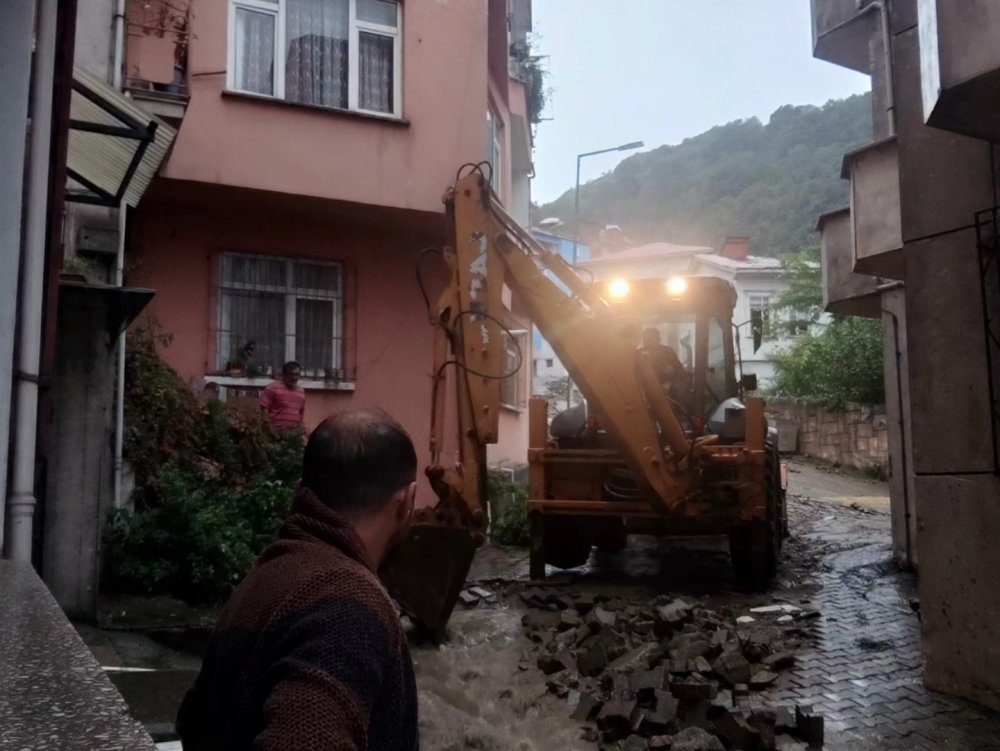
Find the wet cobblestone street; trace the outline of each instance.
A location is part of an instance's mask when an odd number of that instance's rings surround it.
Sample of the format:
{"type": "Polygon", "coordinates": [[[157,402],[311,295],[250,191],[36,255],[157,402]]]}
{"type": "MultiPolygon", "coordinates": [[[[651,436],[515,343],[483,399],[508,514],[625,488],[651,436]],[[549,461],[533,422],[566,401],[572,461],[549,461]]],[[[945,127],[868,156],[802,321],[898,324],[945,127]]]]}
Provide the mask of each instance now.
{"type": "MultiPolygon", "coordinates": [[[[625,553],[608,556],[593,555],[587,568],[570,573],[574,589],[640,599],[667,591],[736,610],[775,600],[797,603],[820,611],[795,667],[782,673],[772,688],[754,697],[754,703],[810,705],[825,717],[826,750],[875,749],[1000,749],[1000,715],[967,701],[927,690],[923,685],[919,614],[914,610],[916,579],[892,560],[888,509],[874,504],[850,505],[849,499],[789,497],[789,514],[793,537],[787,542],[780,576],[773,591],[764,596],[739,593],[731,579],[725,546],[713,541],[671,541],[635,537],[625,553]]],[[[547,694],[544,677],[534,671],[518,671],[518,660],[528,644],[519,627],[521,606],[517,597],[507,597],[496,605],[455,612],[453,643],[436,650],[415,650],[422,705],[422,732],[425,747],[453,751],[465,748],[499,749],[596,748],[580,738],[581,726],[569,719],[566,703],[547,694]]],[[[527,579],[527,553],[487,547],[476,562],[473,576],[494,586],[527,579]]],[[[804,497],[811,489],[800,484],[798,490],[804,497]]],[[[858,494],[866,489],[860,479],[858,494]]]]}

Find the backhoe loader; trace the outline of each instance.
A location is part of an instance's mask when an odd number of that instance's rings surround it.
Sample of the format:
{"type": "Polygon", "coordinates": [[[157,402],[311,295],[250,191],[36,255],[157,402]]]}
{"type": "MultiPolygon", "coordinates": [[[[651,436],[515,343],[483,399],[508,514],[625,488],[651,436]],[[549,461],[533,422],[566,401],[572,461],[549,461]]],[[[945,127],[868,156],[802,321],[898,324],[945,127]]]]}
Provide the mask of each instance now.
{"type": "Polygon", "coordinates": [[[505,340],[504,285],[550,344],[582,396],[582,403],[549,418],[549,404],[540,398],[529,401],[529,465],[530,571],[532,578],[544,578],[547,565],[568,569],[586,562],[593,548],[622,549],[629,533],[728,535],[734,572],[748,587],[763,588],[773,578],[786,532],[784,472],[761,399],[742,395],[755,386],[750,377],[737,382],[732,317],[736,294],[731,284],[718,278],[690,276],[665,279],[619,279],[596,283],[577,272],[562,256],[540,245],[506,213],[491,189],[485,164],[465,166],[444,198],[450,236],[443,253],[451,279],[431,313],[436,336],[431,405],[431,465],[425,472],[439,500],[436,506],[416,511],[412,532],[382,579],[401,607],[441,639],[486,528],[486,446],[497,441],[502,388],[505,340]],[[442,465],[445,399],[451,389],[458,423],[458,462],[442,465]]]}

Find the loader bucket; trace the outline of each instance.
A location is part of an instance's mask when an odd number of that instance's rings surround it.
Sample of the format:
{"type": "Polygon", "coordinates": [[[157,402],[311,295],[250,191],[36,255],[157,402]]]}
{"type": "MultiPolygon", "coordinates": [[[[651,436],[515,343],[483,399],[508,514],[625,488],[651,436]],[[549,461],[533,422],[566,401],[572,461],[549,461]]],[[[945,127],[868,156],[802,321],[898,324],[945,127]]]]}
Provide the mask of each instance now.
{"type": "Polygon", "coordinates": [[[463,587],[477,548],[483,541],[482,532],[457,523],[446,517],[442,519],[430,513],[426,519],[415,521],[407,538],[380,573],[383,582],[390,594],[404,612],[427,629],[434,640],[439,642],[444,641],[446,626],[463,587]]]}

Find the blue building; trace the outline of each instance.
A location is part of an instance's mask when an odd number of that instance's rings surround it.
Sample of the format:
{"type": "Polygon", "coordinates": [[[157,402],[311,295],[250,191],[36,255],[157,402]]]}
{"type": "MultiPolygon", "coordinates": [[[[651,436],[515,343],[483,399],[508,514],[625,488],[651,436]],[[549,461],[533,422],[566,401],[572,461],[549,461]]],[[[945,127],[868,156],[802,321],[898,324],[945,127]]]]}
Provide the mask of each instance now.
{"type": "MultiPolygon", "coordinates": [[[[548,343],[535,327],[533,339],[532,386],[533,395],[543,395],[546,391],[546,384],[550,381],[566,377],[567,373],[548,343]]],[[[535,227],[531,231],[533,238],[542,245],[558,253],[569,263],[573,264],[573,239],[549,230],[535,227]]],[[[588,243],[577,242],[577,263],[591,258],[591,247],[588,243]]]]}

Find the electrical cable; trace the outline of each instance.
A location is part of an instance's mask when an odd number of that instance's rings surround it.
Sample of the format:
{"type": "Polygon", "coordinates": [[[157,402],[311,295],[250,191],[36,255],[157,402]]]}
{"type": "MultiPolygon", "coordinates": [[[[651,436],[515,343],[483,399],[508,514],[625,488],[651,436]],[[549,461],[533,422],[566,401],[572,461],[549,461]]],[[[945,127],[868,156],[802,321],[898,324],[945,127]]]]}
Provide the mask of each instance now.
{"type": "Polygon", "coordinates": [[[431,317],[432,313],[430,300],[428,295],[421,271],[421,262],[425,256],[432,254],[442,255],[442,251],[434,247],[428,247],[421,250],[418,255],[415,264],[415,272],[419,290],[424,302],[428,317],[431,317]]]}
{"type": "Polygon", "coordinates": [[[516,353],[516,363],[510,371],[499,375],[485,373],[476,370],[463,363],[453,359],[443,362],[435,374],[435,379],[439,378],[446,367],[450,365],[454,365],[468,373],[491,380],[504,380],[513,376],[520,370],[523,364],[523,353],[517,339],[509,328],[496,317],[486,312],[467,310],[463,310],[453,319],[453,328],[448,331],[454,342],[455,328],[462,317],[466,315],[472,315],[481,316],[496,323],[510,338],[514,345],[516,353]]]}

